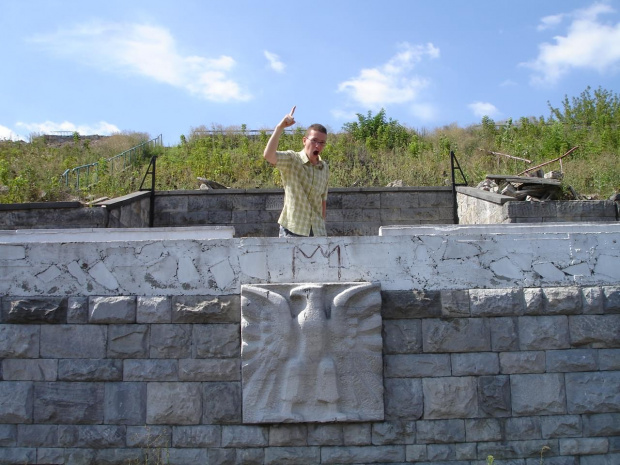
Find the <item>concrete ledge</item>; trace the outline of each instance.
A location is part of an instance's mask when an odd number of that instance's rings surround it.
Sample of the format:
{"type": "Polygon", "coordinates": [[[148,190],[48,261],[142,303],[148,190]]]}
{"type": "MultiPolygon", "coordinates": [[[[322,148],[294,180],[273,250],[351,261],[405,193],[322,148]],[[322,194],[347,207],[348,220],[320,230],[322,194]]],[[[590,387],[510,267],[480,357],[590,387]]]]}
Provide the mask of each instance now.
{"type": "Polygon", "coordinates": [[[0,230],[0,243],[76,243],[128,241],[200,240],[221,239],[232,239],[235,231],[233,226],[201,226],[199,227],[188,227],[174,228],[170,227],[158,228],[94,228],[35,230],[0,230]]]}
{"type": "Polygon", "coordinates": [[[46,210],[53,209],[76,208],[80,208],[84,206],[83,204],[77,201],[72,202],[40,202],[26,203],[4,204],[0,204],[0,211],[27,210],[45,209],[46,210]]]}
{"type": "Polygon", "coordinates": [[[557,234],[580,233],[620,233],[620,224],[605,222],[593,222],[589,223],[577,222],[567,223],[523,223],[458,225],[408,226],[391,225],[379,227],[379,236],[411,236],[434,235],[463,235],[476,234],[480,235],[493,234],[557,234]]]}
{"type": "Polygon", "coordinates": [[[514,197],[507,196],[471,187],[456,186],[456,190],[457,192],[468,196],[477,198],[500,205],[502,205],[507,202],[516,201],[514,197]]]}

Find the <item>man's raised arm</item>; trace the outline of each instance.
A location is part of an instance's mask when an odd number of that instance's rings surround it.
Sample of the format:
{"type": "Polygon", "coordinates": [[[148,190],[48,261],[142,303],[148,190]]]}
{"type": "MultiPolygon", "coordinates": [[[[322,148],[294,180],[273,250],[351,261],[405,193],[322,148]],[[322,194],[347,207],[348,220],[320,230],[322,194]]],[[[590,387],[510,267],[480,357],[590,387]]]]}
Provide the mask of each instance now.
{"type": "Polygon", "coordinates": [[[276,165],[277,159],[276,151],[277,151],[279,140],[282,134],[286,128],[291,126],[295,124],[295,121],[293,115],[297,106],[294,106],[289,114],[286,115],[282,120],[276,127],[273,132],[264,150],[264,154],[263,155],[266,160],[273,165],[276,165]]]}

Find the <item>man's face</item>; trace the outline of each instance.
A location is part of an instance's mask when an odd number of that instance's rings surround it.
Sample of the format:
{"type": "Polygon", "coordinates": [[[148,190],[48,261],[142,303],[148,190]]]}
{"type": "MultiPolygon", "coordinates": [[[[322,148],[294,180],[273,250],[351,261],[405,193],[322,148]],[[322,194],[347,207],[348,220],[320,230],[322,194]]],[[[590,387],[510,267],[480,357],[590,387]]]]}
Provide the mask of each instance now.
{"type": "Polygon", "coordinates": [[[312,165],[316,165],[319,160],[319,155],[325,147],[326,143],[327,135],[321,132],[315,130],[311,130],[308,135],[303,138],[305,152],[312,165]]]}

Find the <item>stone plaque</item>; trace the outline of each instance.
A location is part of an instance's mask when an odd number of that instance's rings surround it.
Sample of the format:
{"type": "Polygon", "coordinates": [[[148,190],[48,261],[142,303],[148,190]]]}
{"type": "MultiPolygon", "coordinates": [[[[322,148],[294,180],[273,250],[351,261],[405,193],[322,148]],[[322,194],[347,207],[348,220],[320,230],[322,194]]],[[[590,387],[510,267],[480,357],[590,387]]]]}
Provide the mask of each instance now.
{"type": "Polygon", "coordinates": [[[380,421],[384,419],[383,386],[381,299],[380,285],[371,283],[300,283],[294,284],[244,285],[241,289],[241,335],[243,423],[380,421]]]}

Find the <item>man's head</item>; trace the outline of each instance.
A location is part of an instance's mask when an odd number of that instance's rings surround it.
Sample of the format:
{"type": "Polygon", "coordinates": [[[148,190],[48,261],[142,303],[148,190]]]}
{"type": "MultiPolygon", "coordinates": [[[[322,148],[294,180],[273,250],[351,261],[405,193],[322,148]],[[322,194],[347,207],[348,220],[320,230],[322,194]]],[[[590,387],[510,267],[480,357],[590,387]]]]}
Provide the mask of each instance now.
{"type": "Polygon", "coordinates": [[[312,164],[315,165],[319,162],[319,156],[326,144],[327,138],[327,130],[322,124],[313,124],[306,130],[306,135],[303,139],[305,153],[312,164]]]}

